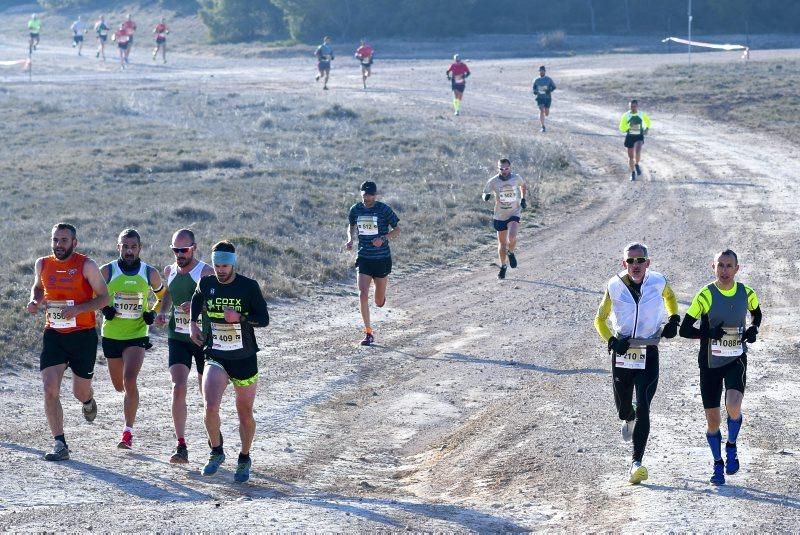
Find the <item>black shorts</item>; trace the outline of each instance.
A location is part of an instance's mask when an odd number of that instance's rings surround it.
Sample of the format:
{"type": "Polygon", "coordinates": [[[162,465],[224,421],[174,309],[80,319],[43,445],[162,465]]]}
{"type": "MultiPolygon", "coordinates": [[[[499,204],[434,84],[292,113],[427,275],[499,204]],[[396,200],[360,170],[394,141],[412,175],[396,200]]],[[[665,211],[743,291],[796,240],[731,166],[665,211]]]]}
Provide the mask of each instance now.
{"type": "Polygon", "coordinates": [[[550,108],[551,106],[552,99],[550,95],[542,94],[536,95],[536,100],[538,107],[543,108],[550,108]]]}
{"type": "Polygon", "coordinates": [[[626,134],[624,142],[624,146],[627,148],[633,148],[636,142],[644,142],[644,135],[640,134],[636,135],[626,134]]]}
{"type": "Polygon", "coordinates": [[[723,380],[726,391],[730,389],[736,390],[744,394],[746,384],[747,358],[744,354],[736,360],[728,364],[718,368],[700,367],[700,388],[704,409],[720,408],[723,386],[723,380]]]}
{"type": "Polygon", "coordinates": [[[190,341],[185,341],[168,338],[168,366],[171,367],[176,364],[182,364],[186,366],[191,370],[192,364],[192,360],[194,359],[198,373],[202,375],[204,367],[205,359],[203,348],[190,341]]]}
{"type": "Polygon", "coordinates": [[[318,64],[318,70],[321,71],[330,71],[331,67],[330,61],[319,61],[318,64]]]}
{"type": "Polygon", "coordinates": [[[459,83],[457,83],[454,81],[451,82],[451,87],[453,91],[456,91],[462,93],[465,91],[465,86],[466,86],[465,82],[459,83]]]}
{"type": "Polygon", "coordinates": [[[225,371],[235,386],[247,386],[255,382],[258,377],[258,364],[257,357],[255,354],[248,357],[236,359],[227,359],[206,355],[206,365],[219,367],[225,371]]]}
{"type": "Polygon", "coordinates": [[[124,350],[128,347],[140,347],[146,350],[151,348],[153,346],[149,342],[149,337],[144,337],[125,340],[120,340],[102,337],[102,347],[104,355],[106,359],[113,358],[121,358],[124,350]]]}
{"type": "Polygon", "coordinates": [[[97,37],[101,42],[105,43],[107,40],[107,35],[98,35],[97,37]]]}
{"type": "Polygon", "coordinates": [[[43,336],[43,347],[40,357],[40,371],[55,365],[65,364],[72,369],[74,375],[86,379],[91,379],[93,376],[97,350],[97,334],[94,327],[66,333],[59,332],[53,329],[45,329],[43,336]]]}
{"type": "Polygon", "coordinates": [[[39,33],[31,33],[29,34],[31,39],[39,39],[39,33]]]}
{"type": "Polygon", "coordinates": [[[360,62],[362,68],[366,69],[370,69],[373,63],[374,62],[370,61],[367,63],[360,62]]]}
{"type": "Polygon", "coordinates": [[[81,43],[85,40],[84,39],[83,35],[74,35],[73,37],[73,41],[76,43],[81,43]]]}
{"type": "Polygon", "coordinates": [[[520,223],[520,217],[516,216],[512,216],[506,220],[498,220],[494,219],[493,222],[494,229],[499,232],[508,230],[508,224],[513,221],[520,223]]]}
{"type": "Polygon", "coordinates": [[[128,44],[127,42],[125,43],[118,43],[118,48],[121,50],[125,50],[128,48],[128,44]]]}
{"type": "Polygon", "coordinates": [[[166,38],[162,37],[157,37],[155,40],[155,41],[157,45],[164,44],[166,43],[166,38]]]}
{"type": "Polygon", "coordinates": [[[367,275],[376,278],[385,278],[391,273],[392,265],[391,257],[376,259],[368,259],[359,257],[356,261],[356,265],[359,274],[367,275]]]}

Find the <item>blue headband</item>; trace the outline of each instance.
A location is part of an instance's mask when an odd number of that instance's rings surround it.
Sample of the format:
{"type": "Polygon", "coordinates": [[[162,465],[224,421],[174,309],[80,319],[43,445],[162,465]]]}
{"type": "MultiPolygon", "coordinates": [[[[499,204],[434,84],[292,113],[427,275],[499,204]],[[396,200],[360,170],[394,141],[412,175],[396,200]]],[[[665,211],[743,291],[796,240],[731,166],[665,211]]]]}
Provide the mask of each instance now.
{"type": "Polygon", "coordinates": [[[213,251],[212,254],[212,263],[216,265],[230,265],[235,266],[237,260],[236,253],[224,251],[213,251]]]}

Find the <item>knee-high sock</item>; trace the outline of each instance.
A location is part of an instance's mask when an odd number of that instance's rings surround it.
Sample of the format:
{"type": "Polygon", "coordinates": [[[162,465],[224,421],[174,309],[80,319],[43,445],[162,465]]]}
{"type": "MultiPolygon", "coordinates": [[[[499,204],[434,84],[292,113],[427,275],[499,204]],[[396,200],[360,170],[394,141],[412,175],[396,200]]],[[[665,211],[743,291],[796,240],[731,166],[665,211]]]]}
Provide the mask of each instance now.
{"type": "Polygon", "coordinates": [[[729,416],[727,420],[728,428],[728,440],[731,444],[735,444],[743,421],[743,417],[740,413],[740,416],[738,420],[733,420],[729,416]]]}
{"type": "Polygon", "coordinates": [[[713,434],[706,433],[706,437],[713,456],[715,461],[721,460],[721,448],[722,438],[720,430],[713,434]]]}

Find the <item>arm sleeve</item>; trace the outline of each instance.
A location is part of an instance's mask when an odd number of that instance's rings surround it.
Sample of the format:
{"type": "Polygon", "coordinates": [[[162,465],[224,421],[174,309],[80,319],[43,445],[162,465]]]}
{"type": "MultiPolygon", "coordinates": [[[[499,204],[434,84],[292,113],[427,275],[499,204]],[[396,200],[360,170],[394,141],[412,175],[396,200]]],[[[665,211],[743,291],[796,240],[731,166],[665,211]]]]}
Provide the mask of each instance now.
{"type": "Polygon", "coordinates": [[[745,285],[745,290],[747,295],[748,301],[748,310],[753,311],[760,306],[760,302],[754,290],[751,288],[745,285]]]}
{"type": "Polygon", "coordinates": [[[751,314],[752,318],[751,324],[757,327],[760,327],[762,319],[762,313],[759,305],[755,309],[751,310],[751,314]]]}
{"type": "Polygon", "coordinates": [[[629,130],[629,127],[627,119],[627,113],[623,114],[620,120],[619,127],[620,132],[625,133],[629,130]]]}
{"type": "Polygon", "coordinates": [[[662,295],[665,305],[668,316],[672,316],[678,314],[678,304],[677,299],[670,285],[667,283],[664,288],[662,295]]]}
{"type": "Polygon", "coordinates": [[[608,326],[607,321],[610,315],[612,308],[612,304],[610,296],[607,289],[606,289],[605,293],[594,319],[594,326],[598,333],[604,341],[607,341],[614,335],[608,326]]]}
{"type": "Polygon", "coordinates": [[[203,304],[202,283],[202,279],[198,284],[194,293],[191,300],[191,321],[197,321],[202,313],[203,304]]]}
{"type": "Polygon", "coordinates": [[[642,113],[642,117],[645,128],[650,129],[651,125],[651,121],[649,117],[646,113],[642,113]]]}
{"type": "Polygon", "coordinates": [[[269,316],[266,302],[261,291],[260,287],[257,282],[253,282],[251,307],[250,311],[246,317],[246,322],[255,327],[266,327],[269,323],[269,316]]]}

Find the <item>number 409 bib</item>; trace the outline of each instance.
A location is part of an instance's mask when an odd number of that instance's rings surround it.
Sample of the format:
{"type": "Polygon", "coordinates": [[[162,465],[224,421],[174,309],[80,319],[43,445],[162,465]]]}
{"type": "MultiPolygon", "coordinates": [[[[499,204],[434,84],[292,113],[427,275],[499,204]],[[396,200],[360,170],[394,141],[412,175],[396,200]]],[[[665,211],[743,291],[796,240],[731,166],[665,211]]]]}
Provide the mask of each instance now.
{"type": "Polygon", "coordinates": [[[212,322],[211,324],[213,343],[211,348],[222,351],[233,351],[243,348],[243,343],[240,323],[222,323],[212,322]]]}

